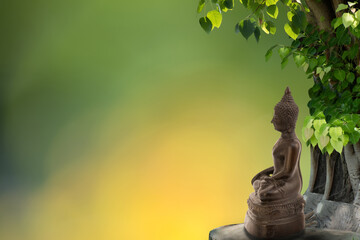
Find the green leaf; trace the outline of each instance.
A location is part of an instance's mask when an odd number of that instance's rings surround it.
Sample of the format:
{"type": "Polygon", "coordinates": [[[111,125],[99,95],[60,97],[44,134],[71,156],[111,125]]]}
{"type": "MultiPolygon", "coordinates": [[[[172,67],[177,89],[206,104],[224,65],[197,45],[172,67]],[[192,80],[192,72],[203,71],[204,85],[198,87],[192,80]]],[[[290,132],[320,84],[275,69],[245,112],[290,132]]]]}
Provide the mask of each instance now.
{"type": "Polygon", "coordinates": [[[201,26],[206,33],[210,33],[213,27],[212,28],[212,24],[210,20],[206,17],[203,17],[199,19],[199,22],[201,26]]]}
{"type": "Polygon", "coordinates": [[[339,4],[336,10],[336,12],[338,12],[344,10],[348,8],[348,5],[343,4],[339,4]]]}
{"type": "Polygon", "coordinates": [[[244,20],[240,21],[239,26],[239,30],[244,37],[246,39],[247,39],[254,33],[255,29],[255,23],[254,23],[247,19],[248,20],[244,20]]]}
{"type": "Polygon", "coordinates": [[[288,19],[291,23],[293,17],[295,14],[293,12],[289,11],[287,14],[288,19]]]}
{"type": "Polygon", "coordinates": [[[203,9],[205,5],[205,0],[200,0],[198,5],[197,12],[200,13],[203,9]]]}
{"type": "Polygon", "coordinates": [[[286,47],[282,47],[280,48],[279,48],[278,52],[280,57],[282,58],[280,59],[284,59],[287,55],[288,56],[290,52],[290,48],[286,47]]]}
{"type": "Polygon", "coordinates": [[[306,27],[307,23],[306,16],[304,12],[298,10],[292,18],[292,26],[296,28],[298,28],[302,30],[304,30],[306,27]]]}
{"type": "Polygon", "coordinates": [[[318,142],[318,141],[315,136],[316,135],[313,135],[310,140],[311,143],[314,148],[318,142]]]}
{"type": "Polygon", "coordinates": [[[343,135],[343,131],[341,127],[331,127],[329,130],[329,135],[330,135],[332,139],[339,140],[339,138],[343,135]]]}
{"type": "Polygon", "coordinates": [[[284,69],[288,62],[288,58],[287,57],[283,59],[281,63],[281,69],[284,69]]]}
{"type": "Polygon", "coordinates": [[[272,50],[279,45],[276,45],[278,44],[274,45],[270,48],[268,50],[266,54],[265,55],[265,60],[268,61],[272,55],[273,51],[272,50]]]}
{"type": "Polygon", "coordinates": [[[326,147],[327,146],[330,141],[330,140],[329,136],[324,136],[322,134],[318,140],[318,144],[321,151],[324,147],[326,147]]]}
{"type": "Polygon", "coordinates": [[[221,25],[222,19],[222,14],[217,10],[213,10],[207,13],[207,18],[211,21],[212,25],[212,28],[217,27],[218,29],[221,25]]]}
{"type": "Polygon", "coordinates": [[[325,148],[329,155],[334,151],[334,149],[332,145],[331,144],[330,142],[325,148]]]}
{"type": "Polygon", "coordinates": [[[353,14],[348,13],[344,13],[342,16],[342,21],[345,28],[349,27],[353,23],[355,19],[353,14]]]}
{"type": "Polygon", "coordinates": [[[343,135],[344,139],[343,142],[344,146],[348,144],[347,143],[349,142],[349,135],[345,134],[343,135]]]}
{"type": "Polygon", "coordinates": [[[336,18],[334,22],[333,27],[335,29],[341,25],[342,23],[342,19],[343,18],[339,17],[337,18],[336,18]]]}
{"type": "Polygon", "coordinates": [[[303,131],[303,140],[306,142],[312,137],[314,133],[314,129],[312,128],[305,128],[304,126],[303,131]]]}
{"type": "Polygon", "coordinates": [[[316,74],[318,74],[322,72],[322,68],[321,67],[317,67],[316,70],[316,74]]]}
{"type": "Polygon", "coordinates": [[[268,6],[275,5],[278,1],[279,0],[266,0],[265,2],[267,7],[268,6]]]}
{"type": "Polygon", "coordinates": [[[309,62],[309,67],[310,71],[313,71],[317,65],[318,64],[318,60],[314,58],[311,58],[309,62]]]}
{"type": "Polygon", "coordinates": [[[330,126],[329,124],[325,124],[321,125],[321,126],[319,130],[320,135],[326,136],[328,134],[330,126]]]}
{"type": "Polygon", "coordinates": [[[309,67],[309,64],[308,63],[304,63],[303,68],[303,69],[306,73],[309,67]]]}
{"type": "Polygon", "coordinates": [[[294,57],[294,61],[297,66],[299,67],[303,65],[306,59],[303,55],[298,54],[293,56],[294,57]]]}
{"type": "Polygon", "coordinates": [[[276,5],[272,5],[267,7],[267,11],[266,11],[269,16],[275,19],[277,18],[279,11],[277,6],[276,5]]]}
{"type": "Polygon", "coordinates": [[[352,144],[356,144],[360,139],[360,133],[359,131],[356,131],[352,132],[349,136],[349,140],[352,144]]]}
{"type": "Polygon", "coordinates": [[[348,2],[348,5],[351,7],[357,4],[357,2],[348,2]]]}
{"type": "Polygon", "coordinates": [[[359,10],[355,12],[354,16],[356,20],[360,21],[360,10],[359,10]]]}
{"type": "Polygon", "coordinates": [[[354,79],[355,81],[355,77],[354,73],[350,72],[348,72],[346,78],[347,81],[351,83],[353,83],[354,79]]]}
{"type": "Polygon", "coordinates": [[[284,26],[284,29],[287,34],[293,39],[296,40],[298,36],[298,34],[296,34],[288,23],[287,22],[284,26]]]}
{"type": "Polygon", "coordinates": [[[271,33],[272,34],[274,35],[276,32],[276,28],[273,22],[269,21],[265,21],[267,22],[263,22],[261,26],[262,30],[267,34],[271,33]]]}
{"type": "Polygon", "coordinates": [[[272,49],[269,49],[265,55],[265,60],[268,61],[272,55],[273,52],[272,49]]]}
{"type": "Polygon", "coordinates": [[[330,66],[324,68],[324,72],[327,73],[330,71],[332,67],[330,66]]]}
{"type": "Polygon", "coordinates": [[[256,26],[254,33],[255,38],[257,42],[259,42],[260,34],[260,29],[257,27],[256,26]]]}
{"type": "Polygon", "coordinates": [[[318,130],[319,131],[322,125],[325,124],[326,124],[326,123],[325,119],[317,119],[313,121],[313,125],[315,129],[316,130],[318,130]]]}
{"type": "Polygon", "coordinates": [[[330,142],[331,144],[338,153],[341,153],[343,148],[343,142],[341,141],[336,140],[332,138],[331,137],[330,142]]]}
{"type": "Polygon", "coordinates": [[[223,3],[225,7],[229,9],[233,9],[234,5],[234,0],[224,0],[223,3]]]}
{"type": "Polygon", "coordinates": [[[249,4],[249,0],[239,0],[242,5],[243,3],[244,7],[248,8],[249,4]]]}
{"type": "Polygon", "coordinates": [[[346,74],[344,70],[340,69],[336,69],[334,72],[334,74],[335,78],[341,81],[344,81],[345,80],[345,76],[346,74]]]}
{"type": "Polygon", "coordinates": [[[355,19],[353,23],[352,22],[351,26],[354,30],[359,24],[359,21],[355,19]]]}

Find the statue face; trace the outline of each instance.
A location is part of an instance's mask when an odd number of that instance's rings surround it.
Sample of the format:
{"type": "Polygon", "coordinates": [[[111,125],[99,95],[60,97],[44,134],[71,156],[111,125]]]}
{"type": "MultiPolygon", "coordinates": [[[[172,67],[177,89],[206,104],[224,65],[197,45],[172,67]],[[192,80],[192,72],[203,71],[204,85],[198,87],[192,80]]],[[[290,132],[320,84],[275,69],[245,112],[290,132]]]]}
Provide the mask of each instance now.
{"type": "Polygon", "coordinates": [[[284,123],[280,117],[275,113],[277,112],[275,112],[272,120],[271,121],[271,122],[274,126],[275,130],[282,132],[288,130],[289,128],[288,124],[284,123]]]}

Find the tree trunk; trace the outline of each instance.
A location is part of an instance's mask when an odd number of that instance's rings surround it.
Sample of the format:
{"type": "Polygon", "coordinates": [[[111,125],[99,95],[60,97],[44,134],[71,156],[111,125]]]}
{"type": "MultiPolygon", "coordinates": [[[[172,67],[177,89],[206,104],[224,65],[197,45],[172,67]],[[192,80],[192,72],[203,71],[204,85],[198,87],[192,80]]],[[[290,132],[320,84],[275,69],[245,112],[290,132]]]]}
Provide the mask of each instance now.
{"type": "MultiPolygon", "coordinates": [[[[327,153],[323,155],[318,147],[311,147],[311,174],[308,188],[304,196],[306,202],[305,209],[305,213],[309,214],[313,213],[317,222],[317,227],[324,228],[329,228],[354,231],[355,232],[360,232],[360,142],[354,145],[349,143],[344,147],[342,155],[334,151],[330,156],[327,153]]],[[[331,30],[331,21],[336,17],[341,16],[342,12],[335,13],[339,3],[347,3],[347,1],[339,0],[324,0],[320,1],[314,0],[305,0],[311,12],[307,14],[308,21],[322,30],[331,30]]],[[[318,78],[314,75],[314,82],[318,78]]]]}

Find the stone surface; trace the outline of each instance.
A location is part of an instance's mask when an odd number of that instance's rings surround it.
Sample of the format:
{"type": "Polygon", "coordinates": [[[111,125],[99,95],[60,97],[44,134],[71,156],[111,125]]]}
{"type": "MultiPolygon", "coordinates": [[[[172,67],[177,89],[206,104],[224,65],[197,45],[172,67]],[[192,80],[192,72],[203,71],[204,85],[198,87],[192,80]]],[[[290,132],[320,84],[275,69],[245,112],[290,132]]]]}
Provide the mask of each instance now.
{"type": "MultiPolygon", "coordinates": [[[[336,230],[325,229],[311,228],[306,228],[303,234],[300,236],[285,239],[292,240],[360,240],[360,234],[352,232],[336,230]]],[[[229,225],[217,228],[211,231],[209,235],[209,240],[254,240],[249,238],[244,229],[244,224],[235,224],[233,225],[229,225]]]]}
{"type": "Polygon", "coordinates": [[[304,198],[306,202],[305,207],[305,213],[313,211],[315,216],[313,218],[316,223],[315,227],[321,228],[338,229],[356,232],[360,233],[360,208],[352,204],[347,203],[324,200],[321,194],[311,193],[308,192],[304,194],[304,198]]]}

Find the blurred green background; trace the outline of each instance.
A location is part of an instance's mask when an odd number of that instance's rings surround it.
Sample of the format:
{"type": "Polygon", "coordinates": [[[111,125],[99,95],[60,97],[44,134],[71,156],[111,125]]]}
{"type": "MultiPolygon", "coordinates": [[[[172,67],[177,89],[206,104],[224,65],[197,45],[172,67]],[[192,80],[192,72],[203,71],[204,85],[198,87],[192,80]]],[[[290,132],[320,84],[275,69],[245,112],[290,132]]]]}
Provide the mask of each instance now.
{"type": "MultiPolygon", "coordinates": [[[[307,89],[313,84],[291,60],[283,71],[276,53],[267,64],[264,55],[268,48],[280,41],[290,42],[280,25],[277,38],[263,35],[258,45],[252,36],[248,41],[233,32],[235,24],[249,13],[236,3],[238,9],[224,15],[222,28],[208,35],[200,28],[196,11],[197,1],[127,1],[99,0],[56,1],[34,0],[29,1],[9,0],[1,2],[0,12],[1,46],[0,69],[1,83],[0,206],[0,239],[8,240],[107,239],[207,239],[209,230],[222,225],[243,222],[247,207],[246,200],[253,190],[250,181],[257,172],[272,165],[272,147],[280,135],[270,123],[275,105],[289,86],[300,109],[297,134],[300,139],[302,123],[307,113],[307,89]]],[[[309,176],[309,150],[303,142],[301,165],[305,192],[309,176]]]]}

